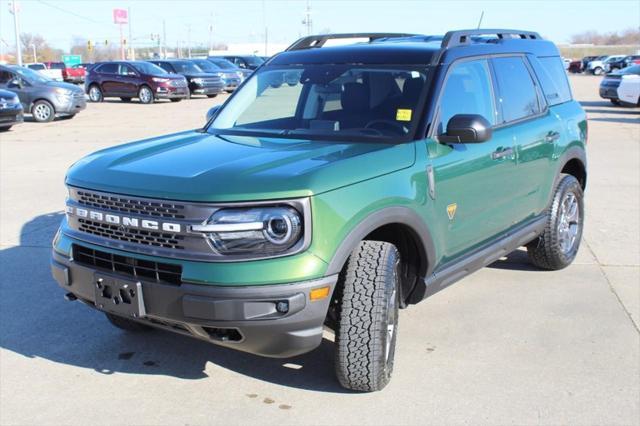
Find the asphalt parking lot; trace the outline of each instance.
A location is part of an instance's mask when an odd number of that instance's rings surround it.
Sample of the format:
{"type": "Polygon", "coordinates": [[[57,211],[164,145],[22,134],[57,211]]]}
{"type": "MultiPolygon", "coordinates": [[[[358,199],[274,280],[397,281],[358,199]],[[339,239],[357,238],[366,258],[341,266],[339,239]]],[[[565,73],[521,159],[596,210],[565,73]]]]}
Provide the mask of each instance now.
{"type": "Polygon", "coordinates": [[[589,114],[589,181],[587,190],[585,235],[577,261],[562,272],[543,272],[529,267],[521,250],[419,304],[401,312],[395,371],[391,384],[380,393],[362,394],[343,391],[333,376],[333,344],[328,337],[316,351],[290,360],[263,359],[161,331],[131,336],[112,327],[103,316],[84,306],[65,302],[49,271],[50,243],[62,214],[66,191],[63,184],[65,171],[75,160],[92,151],[124,142],[202,126],[207,109],[224,97],[147,105],[112,102],[91,105],[74,119],[42,124],[27,122],[0,136],[0,424],[280,424],[589,424],[626,425],[640,422],[640,109],[613,107],[598,97],[599,77],[571,76],[574,94],[589,114]]]}

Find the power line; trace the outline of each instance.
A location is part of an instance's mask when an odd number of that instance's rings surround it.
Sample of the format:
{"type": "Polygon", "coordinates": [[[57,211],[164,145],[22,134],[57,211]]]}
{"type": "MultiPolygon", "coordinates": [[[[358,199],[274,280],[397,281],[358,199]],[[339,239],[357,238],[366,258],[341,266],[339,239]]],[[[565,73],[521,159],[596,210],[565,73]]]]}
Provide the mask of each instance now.
{"type": "Polygon", "coordinates": [[[37,0],[38,2],[42,4],[58,10],[60,11],[74,16],[85,20],[94,23],[104,25],[110,25],[110,24],[103,22],[97,21],[91,18],[81,15],[78,14],[72,11],[68,10],[56,5],[51,4],[42,0],[37,0]]]}

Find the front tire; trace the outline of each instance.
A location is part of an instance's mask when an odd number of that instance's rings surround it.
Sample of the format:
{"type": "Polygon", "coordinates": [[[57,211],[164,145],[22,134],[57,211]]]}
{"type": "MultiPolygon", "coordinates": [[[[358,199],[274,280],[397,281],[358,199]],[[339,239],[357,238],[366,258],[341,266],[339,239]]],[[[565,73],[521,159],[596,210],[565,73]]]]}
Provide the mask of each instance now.
{"type": "Polygon", "coordinates": [[[50,122],[54,119],[55,115],[55,111],[52,104],[45,100],[40,100],[35,102],[31,110],[34,120],[41,123],[50,122]]]}
{"type": "Polygon", "coordinates": [[[207,98],[213,98],[217,97],[217,94],[207,94],[207,96],[206,94],[207,98]]]}
{"type": "Polygon", "coordinates": [[[399,268],[400,256],[395,246],[389,243],[374,241],[363,241],[352,253],[341,273],[336,296],[336,313],[337,319],[335,364],[337,378],[344,388],[361,391],[377,391],[383,389],[389,382],[393,369],[397,331],[399,299],[399,268]]]}
{"type": "Polygon", "coordinates": [[[151,327],[146,325],[126,318],[108,313],[105,314],[110,323],[116,327],[129,332],[134,332],[136,333],[152,331],[154,329],[151,327]]]}
{"type": "Polygon", "coordinates": [[[597,76],[602,75],[604,73],[604,69],[600,67],[596,67],[593,71],[593,74],[597,76]]]}
{"type": "Polygon", "coordinates": [[[618,106],[620,105],[620,101],[616,99],[610,99],[610,102],[614,105],[618,106]]]}
{"type": "Polygon", "coordinates": [[[154,101],[154,95],[152,90],[147,86],[143,86],[139,88],[138,97],[140,101],[140,103],[145,104],[152,104],[154,101]]]}
{"type": "Polygon", "coordinates": [[[174,103],[179,102],[183,99],[179,98],[171,98],[170,101],[174,103]]]}
{"type": "Polygon", "coordinates": [[[583,231],[584,215],[583,190],[577,179],[573,176],[562,174],[548,212],[547,224],[542,235],[527,245],[528,256],[532,264],[542,269],[549,270],[560,270],[571,264],[577,255],[583,231]]]}
{"type": "Polygon", "coordinates": [[[4,126],[0,127],[0,132],[4,132],[10,130],[12,126],[4,126]]]}

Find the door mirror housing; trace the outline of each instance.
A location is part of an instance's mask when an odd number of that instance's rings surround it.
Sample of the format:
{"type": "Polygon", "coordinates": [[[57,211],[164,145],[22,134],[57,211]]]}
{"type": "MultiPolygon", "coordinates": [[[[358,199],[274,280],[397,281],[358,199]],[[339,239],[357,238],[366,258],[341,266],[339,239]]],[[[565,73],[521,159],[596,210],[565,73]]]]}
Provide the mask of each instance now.
{"type": "Polygon", "coordinates": [[[209,122],[217,113],[220,110],[221,106],[222,105],[215,105],[207,111],[206,117],[206,121],[209,122]]]}
{"type": "Polygon", "coordinates": [[[492,127],[488,120],[482,116],[477,114],[457,114],[452,117],[447,124],[446,134],[438,137],[439,141],[447,143],[482,143],[492,138],[492,127]]]}
{"type": "Polygon", "coordinates": [[[14,78],[7,83],[7,88],[22,88],[23,86],[22,81],[18,78],[14,78]]]}

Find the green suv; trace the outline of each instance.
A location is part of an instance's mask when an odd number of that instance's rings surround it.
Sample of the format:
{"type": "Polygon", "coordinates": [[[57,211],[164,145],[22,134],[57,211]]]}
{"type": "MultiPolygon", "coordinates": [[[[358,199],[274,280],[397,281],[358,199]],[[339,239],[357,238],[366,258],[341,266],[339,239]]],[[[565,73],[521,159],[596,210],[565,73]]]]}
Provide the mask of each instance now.
{"type": "Polygon", "coordinates": [[[66,215],[53,242],[52,273],[69,300],[79,300],[101,311],[116,326],[132,332],[160,328],[251,353],[271,357],[290,357],[310,351],[321,343],[324,330],[335,332],[336,375],[343,387],[365,391],[381,390],[391,377],[397,340],[398,310],[414,304],[524,245],[534,266],[553,271],[568,266],[576,257],[583,229],[587,125],[584,111],[572,96],[560,55],[554,44],[531,32],[508,30],[468,30],[433,36],[398,34],[350,34],[311,36],[300,40],[262,65],[221,107],[213,107],[206,127],[100,150],[78,161],[68,170],[66,215]]]}

